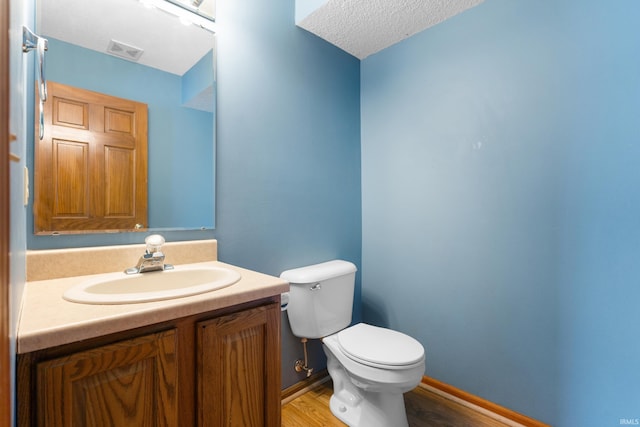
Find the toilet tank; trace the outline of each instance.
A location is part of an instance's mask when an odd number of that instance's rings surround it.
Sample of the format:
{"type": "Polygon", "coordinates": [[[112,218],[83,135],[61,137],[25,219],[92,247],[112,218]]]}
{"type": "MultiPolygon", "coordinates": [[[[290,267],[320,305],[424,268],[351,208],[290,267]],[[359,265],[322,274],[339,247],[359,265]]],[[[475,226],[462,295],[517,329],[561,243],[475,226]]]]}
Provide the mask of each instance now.
{"type": "Polygon", "coordinates": [[[355,282],[356,266],[350,262],[339,260],[335,260],[322,263],[294,269],[283,272],[280,277],[290,283],[289,301],[287,309],[290,326],[294,335],[303,338],[320,338],[330,335],[347,327],[351,322],[355,282]]]}

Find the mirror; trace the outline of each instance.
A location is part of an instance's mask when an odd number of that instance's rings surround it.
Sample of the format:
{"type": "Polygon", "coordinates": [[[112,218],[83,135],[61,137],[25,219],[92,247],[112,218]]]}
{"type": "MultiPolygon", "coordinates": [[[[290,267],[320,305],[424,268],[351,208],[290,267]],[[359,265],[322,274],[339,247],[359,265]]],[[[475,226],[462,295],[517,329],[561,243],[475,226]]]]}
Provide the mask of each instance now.
{"type": "MultiPolygon", "coordinates": [[[[148,224],[143,225],[142,231],[153,229],[171,230],[212,229],[214,225],[215,110],[215,36],[208,16],[215,14],[214,0],[184,0],[189,3],[176,8],[177,0],[37,0],[36,19],[36,32],[49,40],[45,60],[46,80],[143,103],[148,105],[148,224]],[[188,14],[189,23],[175,15],[178,9],[196,10],[197,14],[188,14]]],[[[107,231],[136,231],[132,229],[107,231]]]]}

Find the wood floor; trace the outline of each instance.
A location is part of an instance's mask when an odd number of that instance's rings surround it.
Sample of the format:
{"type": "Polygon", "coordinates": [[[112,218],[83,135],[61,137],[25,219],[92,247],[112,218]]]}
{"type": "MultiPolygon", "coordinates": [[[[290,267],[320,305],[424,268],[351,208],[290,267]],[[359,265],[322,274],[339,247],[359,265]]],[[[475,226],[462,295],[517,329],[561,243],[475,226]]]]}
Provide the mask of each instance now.
{"type": "MultiPolygon", "coordinates": [[[[507,425],[436,394],[421,387],[419,387],[405,395],[405,402],[410,427],[503,427],[507,425]]],[[[285,404],[282,409],[282,427],[343,427],[346,426],[331,414],[328,403],[332,393],[332,383],[329,381],[285,404]]]]}

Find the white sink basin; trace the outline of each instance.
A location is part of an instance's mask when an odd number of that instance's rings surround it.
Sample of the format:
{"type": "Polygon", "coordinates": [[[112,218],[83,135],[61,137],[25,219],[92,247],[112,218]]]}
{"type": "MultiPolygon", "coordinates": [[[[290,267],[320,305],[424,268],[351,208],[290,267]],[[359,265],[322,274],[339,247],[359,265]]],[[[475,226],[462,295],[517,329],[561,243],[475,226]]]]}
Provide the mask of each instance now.
{"type": "Polygon", "coordinates": [[[242,276],[238,272],[227,268],[210,266],[204,267],[186,267],[176,266],[174,270],[158,271],[128,275],[124,273],[111,273],[95,277],[79,284],[69,289],[63,294],[63,298],[69,301],[88,304],[122,304],[146,302],[177,298],[208,292],[229,286],[239,281],[242,276]]]}

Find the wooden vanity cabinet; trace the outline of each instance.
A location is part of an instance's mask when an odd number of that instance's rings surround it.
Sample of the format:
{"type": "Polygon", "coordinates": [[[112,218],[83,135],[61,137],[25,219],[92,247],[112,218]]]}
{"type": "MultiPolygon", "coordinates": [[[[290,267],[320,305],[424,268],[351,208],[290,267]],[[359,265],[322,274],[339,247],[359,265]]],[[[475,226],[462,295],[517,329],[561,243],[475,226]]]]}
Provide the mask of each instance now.
{"type": "Polygon", "coordinates": [[[37,363],[36,371],[37,418],[49,426],[160,426],[169,427],[178,426],[176,346],[176,330],[172,329],[165,332],[143,336],[79,352],[66,356],[37,363]]]}
{"type": "Polygon", "coordinates": [[[277,297],[263,300],[68,345],[18,355],[17,398],[19,427],[45,426],[84,427],[120,426],[135,427],[209,426],[280,427],[280,305],[277,297]]]}
{"type": "Polygon", "coordinates": [[[280,426],[280,334],[279,330],[280,310],[278,306],[264,306],[219,317],[198,323],[198,389],[199,427],[247,427],[280,426]],[[277,330],[277,336],[273,333],[277,330]]]}

